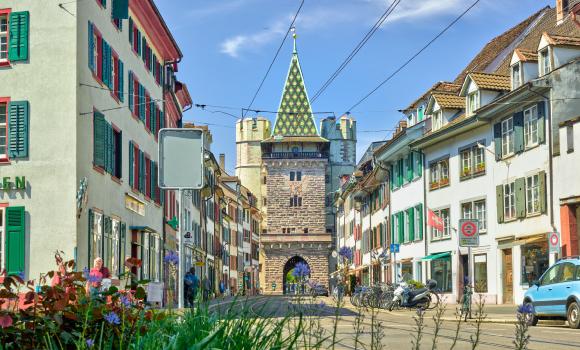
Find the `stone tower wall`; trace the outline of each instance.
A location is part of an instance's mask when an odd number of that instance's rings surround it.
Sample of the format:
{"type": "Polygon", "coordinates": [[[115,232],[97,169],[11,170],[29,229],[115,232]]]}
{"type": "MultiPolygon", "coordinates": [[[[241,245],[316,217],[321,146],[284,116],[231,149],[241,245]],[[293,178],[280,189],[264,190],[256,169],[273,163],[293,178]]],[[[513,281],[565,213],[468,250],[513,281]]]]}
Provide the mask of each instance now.
{"type": "Polygon", "coordinates": [[[265,160],[264,164],[267,171],[267,206],[268,210],[267,223],[268,233],[282,233],[284,228],[294,228],[296,233],[304,233],[303,228],[308,228],[308,234],[322,234],[326,232],[325,213],[325,189],[326,160],[303,159],[291,160],[278,159],[280,160],[265,160]],[[302,206],[296,207],[290,207],[290,199],[294,194],[302,198],[302,206]],[[290,181],[290,171],[302,171],[302,181],[290,181]]]}
{"type": "Polygon", "coordinates": [[[236,124],[236,153],[237,157],[235,173],[239,177],[242,184],[252,192],[257,198],[258,208],[262,208],[263,194],[261,182],[262,176],[261,141],[269,137],[271,133],[271,124],[269,120],[261,117],[239,120],[236,124]]]}
{"type": "Polygon", "coordinates": [[[263,286],[265,294],[282,294],[284,265],[294,256],[300,256],[307,262],[311,270],[310,279],[328,287],[329,269],[329,249],[327,244],[311,243],[276,243],[272,244],[266,244],[264,248],[266,262],[265,267],[265,283],[263,286]],[[275,288],[271,287],[275,284],[275,288]]]}

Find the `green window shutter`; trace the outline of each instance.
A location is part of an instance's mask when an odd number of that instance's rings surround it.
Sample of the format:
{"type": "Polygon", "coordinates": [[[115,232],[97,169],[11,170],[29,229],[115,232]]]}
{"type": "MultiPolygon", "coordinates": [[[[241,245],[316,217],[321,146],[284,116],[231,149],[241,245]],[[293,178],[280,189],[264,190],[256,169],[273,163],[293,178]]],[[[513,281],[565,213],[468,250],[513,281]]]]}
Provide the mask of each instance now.
{"type": "Polygon", "coordinates": [[[140,83],[139,85],[139,102],[140,120],[144,123],[145,123],[146,111],[146,104],[145,99],[146,101],[145,92],[145,88],[140,83]]]}
{"type": "Polygon", "coordinates": [[[129,10],[128,12],[129,6],[129,0],[112,0],[112,18],[115,19],[126,19],[130,16],[128,16],[129,10]]]}
{"type": "Polygon", "coordinates": [[[538,118],[538,140],[540,144],[541,144],[545,143],[546,139],[545,130],[545,119],[546,121],[545,114],[545,109],[546,104],[545,101],[541,101],[537,104],[538,118]]]}
{"type": "Polygon", "coordinates": [[[6,269],[8,275],[13,275],[25,271],[25,243],[26,239],[25,228],[25,208],[22,206],[6,207],[6,230],[5,241],[6,255],[6,269]]]}
{"type": "Polygon", "coordinates": [[[397,214],[398,218],[398,243],[403,243],[404,241],[404,212],[402,211],[397,214]]]}
{"type": "Polygon", "coordinates": [[[114,151],[114,135],[112,125],[107,123],[106,128],[107,132],[106,149],[107,169],[106,169],[108,173],[113,174],[114,174],[114,164],[115,160],[114,151]]]}
{"type": "Polygon", "coordinates": [[[523,112],[518,112],[513,115],[514,137],[514,149],[515,153],[520,153],[524,151],[524,136],[523,129],[524,119],[523,112]]]}
{"type": "Polygon", "coordinates": [[[160,111],[160,125],[159,127],[160,129],[165,128],[166,123],[165,122],[165,115],[164,111],[160,111]]]}
{"type": "Polygon", "coordinates": [[[130,70],[128,74],[129,79],[128,86],[128,102],[129,108],[131,112],[134,112],[134,83],[133,74],[130,70]]]}
{"type": "Polygon", "coordinates": [[[139,151],[139,191],[143,193],[145,193],[145,165],[145,158],[144,154],[145,153],[140,150],[139,151]]]}
{"type": "Polygon", "coordinates": [[[399,159],[397,162],[398,171],[397,172],[397,187],[399,187],[403,185],[403,159],[399,159]]]}
{"type": "Polygon", "coordinates": [[[118,92],[117,94],[121,102],[124,102],[124,63],[119,58],[118,63],[117,77],[118,83],[118,92]]]}
{"type": "Polygon", "coordinates": [[[28,157],[29,153],[29,105],[28,101],[11,101],[9,104],[8,138],[8,157],[14,159],[28,157]]]}
{"type": "Polygon", "coordinates": [[[546,171],[542,171],[538,174],[539,178],[539,198],[540,204],[539,202],[540,212],[542,213],[546,213],[547,206],[546,185],[546,171]]]}
{"type": "Polygon", "coordinates": [[[500,160],[502,157],[502,148],[501,127],[501,123],[496,123],[494,126],[494,136],[495,156],[496,160],[500,160]]]}
{"type": "Polygon", "coordinates": [[[87,213],[88,213],[88,229],[87,233],[88,241],[88,262],[87,266],[90,266],[91,262],[93,255],[92,257],[93,251],[92,253],[93,232],[93,226],[94,222],[93,211],[92,209],[89,209],[87,213]]]}
{"type": "Polygon", "coordinates": [[[137,28],[137,39],[136,37],[137,43],[137,54],[141,54],[142,47],[141,42],[142,44],[141,37],[141,33],[137,28]]]}
{"type": "Polygon", "coordinates": [[[134,187],[134,149],[133,142],[129,141],[128,153],[129,155],[129,164],[128,168],[129,182],[130,187],[134,187]]]}
{"type": "Polygon", "coordinates": [[[424,223],[423,204],[421,203],[416,207],[417,209],[417,213],[419,220],[418,234],[419,240],[423,240],[423,221],[424,223]]]}
{"type": "Polygon", "coordinates": [[[93,117],[93,164],[100,167],[105,168],[105,161],[106,145],[105,141],[106,133],[106,128],[107,124],[103,114],[95,110],[93,117]]]}
{"type": "Polygon", "coordinates": [[[156,180],[154,171],[155,167],[155,163],[152,159],[150,162],[150,171],[149,169],[150,175],[150,181],[149,185],[150,189],[150,198],[155,199],[155,186],[156,180]]]}
{"type": "Polygon", "coordinates": [[[415,234],[414,219],[415,209],[414,207],[407,209],[409,220],[409,241],[412,242],[415,240],[415,234]]]}
{"type": "Polygon", "coordinates": [[[413,180],[414,174],[414,167],[413,152],[412,152],[408,155],[407,160],[407,181],[410,182],[413,180]]]}
{"type": "Polygon", "coordinates": [[[389,174],[389,189],[392,193],[394,186],[394,172],[393,174],[394,169],[393,165],[390,165],[389,174]]]}
{"type": "Polygon", "coordinates": [[[102,77],[101,77],[103,84],[104,82],[106,86],[109,86],[108,79],[108,50],[108,46],[107,42],[103,39],[101,39],[102,47],[101,63],[102,71],[102,77]]]}
{"type": "Polygon", "coordinates": [[[496,187],[496,211],[498,224],[504,222],[504,193],[503,189],[504,189],[503,185],[499,185],[497,186],[496,187]]]}
{"type": "Polygon", "coordinates": [[[396,243],[395,236],[395,224],[396,216],[397,215],[393,214],[390,219],[390,242],[392,243],[396,243]]]}
{"type": "Polygon", "coordinates": [[[515,189],[516,211],[516,215],[518,218],[522,218],[526,217],[526,193],[525,178],[519,178],[515,180],[515,189]]]}
{"type": "Polygon", "coordinates": [[[93,25],[89,20],[88,25],[88,63],[89,69],[93,72],[95,71],[94,52],[94,48],[95,44],[94,39],[93,25]]]}
{"type": "Polygon", "coordinates": [[[120,275],[124,273],[124,266],[126,250],[126,224],[123,222],[120,223],[119,238],[119,251],[114,253],[118,254],[118,257],[119,265],[117,273],[120,275]]]}
{"type": "Polygon", "coordinates": [[[141,51],[140,51],[143,62],[145,62],[147,49],[148,49],[146,38],[143,35],[142,38],[141,51]]]}
{"type": "Polygon", "coordinates": [[[25,61],[28,59],[29,49],[29,11],[24,11],[22,12],[13,12],[10,14],[9,25],[10,29],[9,40],[9,60],[13,62],[18,61],[25,61]]]}
{"type": "Polygon", "coordinates": [[[417,176],[420,177],[422,176],[423,170],[423,155],[422,153],[418,153],[416,154],[417,158],[417,176]]]}

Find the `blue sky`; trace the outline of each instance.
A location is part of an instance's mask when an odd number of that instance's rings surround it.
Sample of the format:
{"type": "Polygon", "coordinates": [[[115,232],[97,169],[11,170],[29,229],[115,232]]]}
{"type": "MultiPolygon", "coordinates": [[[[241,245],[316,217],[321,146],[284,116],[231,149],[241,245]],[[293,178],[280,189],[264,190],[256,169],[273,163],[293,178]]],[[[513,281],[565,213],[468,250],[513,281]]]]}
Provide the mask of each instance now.
{"type": "MultiPolygon", "coordinates": [[[[228,107],[232,108],[210,108],[240,116],[242,108],[248,105],[287,29],[293,15],[300,4],[300,0],[155,0],[181,48],[184,56],[177,79],[186,83],[195,103],[228,107]]],[[[482,0],[469,13],[413,62],[366,101],[351,112],[358,124],[358,155],[362,154],[370,142],[386,138],[391,132],[378,130],[391,129],[403,117],[397,110],[405,107],[434,83],[441,80],[453,80],[460,71],[487,42],[546,5],[554,6],[555,0],[482,0]]],[[[403,0],[390,17],[335,81],[313,105],[313,111],[332,111],[338,117],[397,68],[475,0],[403,0]]],[[[297,46],[309,95],[313,95],[336,69],[389,5],[392,0],[306,0],[296,25],[298,36],[297,46]]],[[[185,114],[185,121],[218,124],[210,126],[214,140],[212,150],[215,154],[226,153],[226,169],[233,174],[235,163],[235,118],[219,112],[210,112],[194,108],[185,114]]],[[[292,51],[292,40],[287,40],[262,89],[253,105],[254,110],[277,110],[292,51]]],[[[264,114],[274,121],[274,114],[264,114]]]]}

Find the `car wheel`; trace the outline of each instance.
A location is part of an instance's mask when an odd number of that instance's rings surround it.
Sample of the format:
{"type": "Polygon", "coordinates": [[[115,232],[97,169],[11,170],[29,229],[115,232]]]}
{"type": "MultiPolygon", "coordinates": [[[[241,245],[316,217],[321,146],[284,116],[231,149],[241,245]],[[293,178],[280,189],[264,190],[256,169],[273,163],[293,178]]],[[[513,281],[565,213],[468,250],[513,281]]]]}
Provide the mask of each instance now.
{"type": "Polygon", "coordinates": [[[568,323],[570,328],[576,329],[580,328],[580,307],[577,302],[573,302],[568,306],[567,317],[568,323]]]}
{"type": "MultiPolygon", "coordinates": [[[[530,313],[525,314],[525,320],[527,325],[530,326],[536,326],[539,320],[539,319],[535,314],[534,312],[530,313]]],[[[526,302],[524,303],[526,304],[530,304],[532,303],[526,302]]],[[[533,306],[532,309],[533,310],[533,306]]]]}

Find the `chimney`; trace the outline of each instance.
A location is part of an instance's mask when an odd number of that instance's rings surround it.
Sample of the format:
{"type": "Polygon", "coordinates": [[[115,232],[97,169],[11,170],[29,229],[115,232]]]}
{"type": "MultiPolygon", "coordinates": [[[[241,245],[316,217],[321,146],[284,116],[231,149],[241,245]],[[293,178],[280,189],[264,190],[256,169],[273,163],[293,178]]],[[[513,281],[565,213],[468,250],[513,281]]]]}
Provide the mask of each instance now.
{"type": "Polygon", "coordinates": [[[225,170],[225,155],[226,154],[222,153],[220,154],[219,155],[219,164],[221,168],[225,170]]]}
{"type": "Polygon", "coordinates": [[[567,0],[556,0],[556,13],[557,25],[561,24],[568,13],[569,7],[569,1],[567,0]]]}

